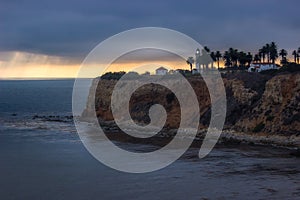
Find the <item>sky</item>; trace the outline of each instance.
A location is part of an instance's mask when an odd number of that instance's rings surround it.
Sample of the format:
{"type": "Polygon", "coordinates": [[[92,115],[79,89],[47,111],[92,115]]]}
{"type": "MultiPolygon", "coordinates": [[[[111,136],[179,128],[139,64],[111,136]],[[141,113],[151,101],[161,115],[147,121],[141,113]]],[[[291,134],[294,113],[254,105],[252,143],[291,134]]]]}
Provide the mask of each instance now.
{"type": "Polygon", "coordinates": [[[204,46],[208,46],[213,51],[218,50],[223,51],[231,47],[237,48],[244,51],[256,53],[259,48],[269,42],[275,41],[280,49],[287,49],[289,53],[300,46],[300,17],[299,13],[300,5],[300,0],[250,0],[213,0],[205,1],[199,0],[195,1],[169,0],[164,1],[122,0],[93,0],[89,1],[65,0],[53,0],[49,1],[35,0],[0,0],[0,78],[21,77],[75,77],[82,61],[89,52],[99,43],[109,37],[123,31],[134,28],[151,26],[168,28],[176,30],[188,35],[204,46]]]}

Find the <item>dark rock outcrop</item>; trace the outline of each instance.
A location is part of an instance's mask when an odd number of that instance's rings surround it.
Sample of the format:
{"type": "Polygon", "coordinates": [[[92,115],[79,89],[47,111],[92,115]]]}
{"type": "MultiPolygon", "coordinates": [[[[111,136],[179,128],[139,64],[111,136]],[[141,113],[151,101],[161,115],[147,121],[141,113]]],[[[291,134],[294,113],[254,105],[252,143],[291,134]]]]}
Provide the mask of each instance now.
{"type": "MultiPolygon", "coordinates": [[[[226,91],[227,99],[227,115],[225,124],[225,128],[241,132],[256,134],[260,133],[271,134],[296,135],[300,135],[300,73],[289,73],[273,76],[246,72],[244,73],[227,74],[222,76],[226,91]]],[[[180,108],[177,99],[170,90],[164,87],[152,84],[147,84],[137,90],[130,99],[130,112],[133,119],[138,123],[149,123],[148,111],[151,105],[158,103],[164,106],[168,114],[168,118],[164,128],[171,129],[176,129],[180,121],[180,108]]],[[[95,101],[95,109],[88,105],[82,116],[88,116],[93,109],[96,110],[97,117],[103,121],[112,121],[113,117],[111,110],[110,100],[113,89],[117,81],[115,80],[100,80],[96,90],[95,101]]],[[[198,98],[201,118],[200,121],[200,129],[208,127],[210,119],[210,108],[211,104],[208,90],[204,81],[199,75],[187,78],[195,92],[198,98]]],[[[92,95],[89,100],[93,100],[92,95]]]]}

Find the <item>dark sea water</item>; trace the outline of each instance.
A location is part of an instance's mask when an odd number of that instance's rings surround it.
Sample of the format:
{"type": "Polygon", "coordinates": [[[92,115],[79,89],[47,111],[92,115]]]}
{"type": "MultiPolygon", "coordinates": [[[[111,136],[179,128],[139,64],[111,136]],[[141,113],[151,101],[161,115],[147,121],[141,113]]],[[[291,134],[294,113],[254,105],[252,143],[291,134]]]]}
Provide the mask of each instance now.
{"type": "MultiPolygon", "coordinates": [[[[190,149],[182,158],[166,168],[155,172],[144,174],[129,174],[116,171],[105,166],[93,158],[84,148],[77,135],[71,116],[73,80],[36,80],[32,81],[26,80],[10,81],[2,80],[0,86],[0,199],[152,199],[300,199],[300,159],[289,155],[289,150],[268,147],[254,146],[220,146],[216,148],[204,159],[197,159],[198,149],[190,149]]],[[[125,146],[134,145],[138,149],[144,149],[151,148],[151,146],[132,144],[120,144],[125,146]]]]}

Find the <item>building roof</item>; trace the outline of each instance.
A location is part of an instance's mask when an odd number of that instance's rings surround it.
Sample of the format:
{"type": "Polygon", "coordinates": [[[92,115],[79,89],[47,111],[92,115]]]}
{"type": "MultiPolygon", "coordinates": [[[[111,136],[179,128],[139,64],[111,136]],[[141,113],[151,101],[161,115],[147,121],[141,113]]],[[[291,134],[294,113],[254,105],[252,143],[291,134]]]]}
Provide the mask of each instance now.
{"type": "Polygon", "coordinates": [[[164,70],[168,71],[169,70],[163,67],[160,67],[155,70],[164,70]]]}

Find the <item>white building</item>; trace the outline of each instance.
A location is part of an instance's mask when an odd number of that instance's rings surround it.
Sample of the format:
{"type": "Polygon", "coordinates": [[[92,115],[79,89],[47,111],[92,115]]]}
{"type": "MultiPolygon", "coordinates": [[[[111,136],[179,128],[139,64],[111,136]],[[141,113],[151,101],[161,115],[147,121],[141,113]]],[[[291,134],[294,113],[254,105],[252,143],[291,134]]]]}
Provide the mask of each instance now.
{"type": "Polygon", "coordinates": [[[156,70],[156,75],[166,75],[168,73],[168,69],[164,68],[165,67],[161,67],[157,69],[156,70]]]}
{"type": "Polygon", "coordinates": [[[248,69],[248,72],[259,72],[267,70],[275,69],[279,69],[279,68],[276,64],[270,63],[252,63],[248,69]]]}

